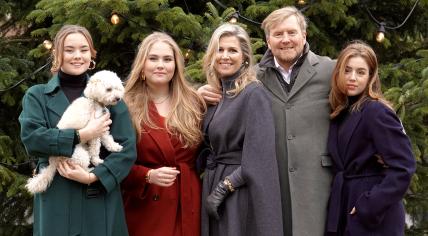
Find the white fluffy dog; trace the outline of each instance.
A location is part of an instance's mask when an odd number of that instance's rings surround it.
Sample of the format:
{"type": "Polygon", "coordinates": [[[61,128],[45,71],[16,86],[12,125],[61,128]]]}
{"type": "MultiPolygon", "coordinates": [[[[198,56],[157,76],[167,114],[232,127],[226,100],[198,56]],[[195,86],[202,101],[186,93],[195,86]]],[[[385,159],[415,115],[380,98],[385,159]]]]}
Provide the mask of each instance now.
{"type": "MultiPolygon", "coordinates": [[[[114,72],[104,70],[96,73],[90,78],[84,92],[84,97],[77,98],[65,111],[57,125],[58,129],[80,129],[84,128],[95,113],[95,117],[99,117],[108,111],[105,106],[110,105],[114,105],[123,98],[124,92],[124,88],[120,79],[114,72]]],[[[26,187],[30,193],[37,193],[45,191],[51,183],[54,177],[58,165],[61,160],[69,159],[87,170],[90,162],[96,166],[104,161],[99,157],[101,142],[106,149],[112,152],[121,152],[122,146],[116,142],[107,130],[101,137],[88,141],[88,143],[80,143],[76,145],[71,158],[61,157],[49,157],[49,166],[41,170],[41,172],[28,180],[26,187]]]]}

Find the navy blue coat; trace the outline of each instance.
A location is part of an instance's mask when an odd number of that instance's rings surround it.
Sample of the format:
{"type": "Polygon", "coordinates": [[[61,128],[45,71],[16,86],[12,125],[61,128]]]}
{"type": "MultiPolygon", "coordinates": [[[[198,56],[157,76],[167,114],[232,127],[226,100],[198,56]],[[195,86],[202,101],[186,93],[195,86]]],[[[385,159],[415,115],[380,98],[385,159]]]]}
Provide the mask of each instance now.
{"type": "Polygon", "coordinates": [[[415,161],[412,151],[410,141],[405,133],[401,123],[394,112],[378,101],[369,101],[364,103],[360,111],[342,114],[332,120],[329,133],[328,149],[333,161],[334,178],[329,203],[329,208],[327,222],[327,235],[374,235],[385,236],[404,235],[405,223],[405,212],[402,200],[408,188],[415,169],[415,161]],[[376,155],[380,155],[386,165],[380,164],[376,155]],[[351,216],[350,212],[354,206],[357,212],[351,216]]]}

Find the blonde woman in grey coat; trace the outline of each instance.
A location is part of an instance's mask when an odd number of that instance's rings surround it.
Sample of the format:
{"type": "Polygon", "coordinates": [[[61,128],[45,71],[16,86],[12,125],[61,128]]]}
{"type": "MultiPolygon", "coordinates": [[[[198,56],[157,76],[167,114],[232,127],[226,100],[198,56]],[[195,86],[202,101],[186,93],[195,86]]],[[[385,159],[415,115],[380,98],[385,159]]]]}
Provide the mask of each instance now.
{"type": "Polygon", "coordinates": [[[283,232],[278,169],[275,154],[275,136],[274,125],[269,96],[261,84],[256,80],[253,68],[253,62],[249,37],[239,25],[225,24],[215,30],[210,41],[204,60],[204,70],[209,84],[221,90],[223,95],[219,104],[208,108],[203,127],[207,143],[213,148],[207,158],[206,168],[203,183],[201,218],[202,235],[241,236],[253,235],[262,236],[282,236],[283,232]]]}

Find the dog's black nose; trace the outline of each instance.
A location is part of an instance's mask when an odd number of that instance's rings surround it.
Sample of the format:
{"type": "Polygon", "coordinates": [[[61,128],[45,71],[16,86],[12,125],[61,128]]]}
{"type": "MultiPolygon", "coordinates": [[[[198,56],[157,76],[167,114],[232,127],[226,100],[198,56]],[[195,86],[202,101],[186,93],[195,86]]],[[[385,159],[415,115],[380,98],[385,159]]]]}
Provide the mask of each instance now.
{"type": "Polygon", "coordinates": [[[122,99],[119,97],[117,97],[115,98],[116,102],[120,101],[122,99]]]}

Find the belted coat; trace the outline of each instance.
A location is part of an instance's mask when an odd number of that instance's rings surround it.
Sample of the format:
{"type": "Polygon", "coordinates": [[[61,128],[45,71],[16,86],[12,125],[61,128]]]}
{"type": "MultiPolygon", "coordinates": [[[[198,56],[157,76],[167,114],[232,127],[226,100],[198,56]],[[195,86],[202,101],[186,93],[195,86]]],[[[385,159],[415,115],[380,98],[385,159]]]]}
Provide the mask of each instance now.
{"type": "Polygon", "coordinates": [[[143,130],[137,147],[138,153],[138,158],[129,175],[125,179],[122,184],[126,218],[130,236],[155,235],[161,235],[200,236],[200,219],[201,181],[195,169],[196,147],[188,147],[184,148],[178,137],[170,134],[165,128],[165,118],[159,114],[153,102],[149,103],[149,113],[152,119],[159,128],[151,128],[146,125],[143,126],[143,130]],[[146,178],[147,172],[151,169],[161,168],[165,166],[172,167],[176,167],[180,172],[174,184],[168,187],[164,187],[147,183],[146,178]]]}
{"type": "Polygon", "coordinates": [[[280,194],[279,185],[278,169],[275,157],[275,145],[272,113],[268,94],[260,83],[250,83],[236,96],[227,95],[225,91],[234,88],[234,81],[230,78],[222,80],[223,88],[223,99],[218,105],[209,107],[205,117],[203,126],[207,133],[212,150],[203,179],[201,219],[201,236],[283,236],[280,194]],[[205,207],[207,197],[217,185],[238,168],[241,167],[241,176],[245,184],[238,187],[226,197],[219,208],[220,220],[209,216],[205,207]]]}
{"type": "MultiPolygon", "coordinates": [[[[127,175],[136,157],[135,132],[131,124],[127,108],[124,102],[119,102],[118,104],[110,108],[112,123],[110,127],[110,131],[116,142],[120,143],[123,147],[122,152],[113,153],[103,152],[104,162],[91,171],[100,179],[92,187],[70,180],[56,174],[49,188],[45,192],[34,195],[34,236],[107,236],[128,235],[125,219],[120,188],[120,183],[127,175]],[[93,193],[87,195],[89,189],[93,193]]],[[[62,156],[69,157],[73,154],[74,129],[61,130],[55,127],[70,103],[59,85],[59,78],[55,76],[46,84],[35,85],[27,90],[22,102],[23,110],[19,118],[21,126],[21,139],[29,155],[38,158],[37,171],[47,166],[49,156],[62,156]]]]}
{"type": "Polygon", "coordinates": [[[282,79],[280,72],[276,69],[272,53],[268,50],[259,64],[257,70],[257,77],[263,84],[270,95],[275,126],[276,154],[279,170],[284,227],[284,235],[303,236],[320,236],[324,234],[328,200],[332,175],[331,170],[331,161],[327,151],[327,141],[329,125],[329,116],[330,110],[328,98],[330,87],[331,74],[335,64],[330,58],[319,56],[307,49],[307,54],[301,66],[294,84],[289,93],[285,92],[280,83],[282,79]]]}
{"type": "Polygon", "coordinates": [[[358,236],[362,235],[385,236],[399,236],[404,235],[405,225],[405,213],[402,200],[409,186],[412,175],[415,170],[415,159],[412,153],[410,141],[405,133],[401,123],[393,111],[378,101],[366,101],[360,111],[350,112],[344,112],[333,120],[331,124],[328,143],[328,149],[333,159],[335,175],[330,198],[327,226],[327,235],[338,235],[358,236]],[[356,213],[351,216],[350,212],[355,207],[356,213]],[[379,158],[383,160],[384,164],[378,162],[379,158]]]}

